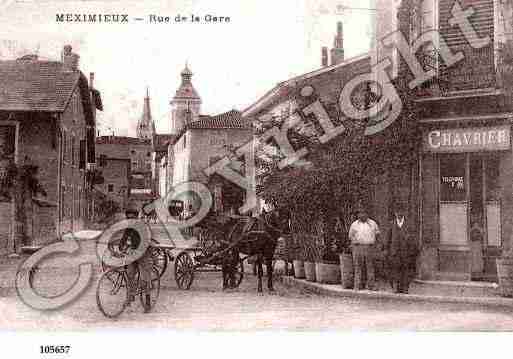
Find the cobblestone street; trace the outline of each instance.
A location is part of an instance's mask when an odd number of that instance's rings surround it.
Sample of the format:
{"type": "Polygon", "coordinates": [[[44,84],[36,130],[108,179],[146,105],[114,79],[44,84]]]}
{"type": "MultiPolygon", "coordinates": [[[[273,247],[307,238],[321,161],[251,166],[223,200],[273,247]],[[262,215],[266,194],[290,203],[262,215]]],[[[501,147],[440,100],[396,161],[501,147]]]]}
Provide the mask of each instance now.
{"type": "MultiPolygon", "coordinates": [[[[29,308],[19,300],[13,290],[5,297],[0,297],[0,329],[52,330],[81,330],[101,328],[126,328],[130,329],[155,328],[194,330],[312,330],[335,329],[356,331],[367,330],[513,330],[513,314],[507,310],[485,308],[475,305],[421,303],[404,301],[384,301],[329,297],[309,293],[277,283],[275,294],[256,295],[256,278],[248,274],[237,291],[224,293],[220,288],[220,273],[203,273],[198,276],[189,291],[178,290],[171,275],[168,271],[163,278],[163,285],[158,302],[152,313],[144,314],[138,300],[116,320],[106,319],[96,307],[95,292],[96,277],[92,280],[92,285],[81,298],[67,307],[53,312],[40,312],[29,308]]],[[[53,281],[58,277],[60,283],[71,283],[73,274],[60,273],[53,281]]],[[[54,295],[60,291],[54,284],[38,283],[48,290],[54,287],[54,295]]]]}

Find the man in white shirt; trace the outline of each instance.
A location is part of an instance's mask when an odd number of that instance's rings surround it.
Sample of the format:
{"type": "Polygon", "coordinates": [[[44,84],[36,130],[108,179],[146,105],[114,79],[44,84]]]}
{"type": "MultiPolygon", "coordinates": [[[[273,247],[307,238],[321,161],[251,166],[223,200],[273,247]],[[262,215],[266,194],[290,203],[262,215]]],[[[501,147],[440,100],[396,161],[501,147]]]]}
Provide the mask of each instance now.
{"type": "Polygon", "coordinates": [[[375,273],[374,269],[375,247],[376,242],[379,238],[380,232],[377,223],[368,217],[366,210],[363,208],[358,208],[358,220],[354,221],[349,230],[349,238],[351,242],[353,259],[354,273],[354,290],[364,289],[361,283],[362,267],[366,265],[367,283],[367,289],[371,290],[375,290],[375,273]]]}

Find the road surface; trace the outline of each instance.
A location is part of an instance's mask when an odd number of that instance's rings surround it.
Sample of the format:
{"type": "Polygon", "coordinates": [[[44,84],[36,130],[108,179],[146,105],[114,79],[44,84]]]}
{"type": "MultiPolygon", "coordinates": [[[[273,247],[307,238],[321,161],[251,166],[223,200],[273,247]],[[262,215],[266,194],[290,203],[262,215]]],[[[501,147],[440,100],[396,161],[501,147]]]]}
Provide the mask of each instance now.
{"type": "MultiPolygon", "coordinates": [[[[169,270],[165,275],[159,300],[152,313],[144,314],[138,300],[116,320],[105,318],[96,307],[95,296],[95,281],[79,300],[64,308],[51,312],[41,312],[28,307],[20,301],[12,291],[8,296],[0,297],[0,329],[55,330],[86,330],[98,328],[126,328],[131,329],[152,328],[218,330],[265,330],[269,329],[310,330],[337,329],[342,330],[472,330],[513,330],[513,314],[505,309],[493,309],[472,305],[420,303],[416,302],[365,300],[321,296],[286,287],[280,283],[276,283],[276,293],[257,295],[255,278],[249,273],[237,291],[227,293],[220,290],[221,280],[219,273],[201,273],[188,291],[178,291],[169,270]]],[[[38,283],[49,295],[58,293],[63,284],[73,282],[73,272],[69,271],[54,274],[46,283],[38,283]]]]}

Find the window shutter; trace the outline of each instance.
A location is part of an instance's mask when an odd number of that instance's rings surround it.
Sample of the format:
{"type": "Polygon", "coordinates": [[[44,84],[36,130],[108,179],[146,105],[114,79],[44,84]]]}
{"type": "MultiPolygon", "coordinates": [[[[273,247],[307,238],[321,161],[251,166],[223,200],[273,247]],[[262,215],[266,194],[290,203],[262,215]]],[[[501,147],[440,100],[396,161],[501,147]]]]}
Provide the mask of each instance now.
{"type": "Polygon", "coordinates": [[[96,161],[95,144],[95,128],[92,126],[88,126],[86,130],[86,140],[87,162],[90,163],[95,163],[96,161]]]}
{"type": "Polygon", "coordinates": [[[86,163],[85,165],[86,159],[86,141],[84,140],[80,140],[79,157],[79,169],[85,169],[86,163]]]}

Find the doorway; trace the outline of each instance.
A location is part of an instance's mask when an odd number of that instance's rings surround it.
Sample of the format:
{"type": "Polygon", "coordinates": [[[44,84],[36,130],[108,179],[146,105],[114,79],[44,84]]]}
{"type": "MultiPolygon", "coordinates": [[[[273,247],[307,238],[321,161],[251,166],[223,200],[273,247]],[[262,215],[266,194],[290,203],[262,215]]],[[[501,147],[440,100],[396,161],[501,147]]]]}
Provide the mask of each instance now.
{"type": "Polygon", "coordinates": [[[494,266],[486,263],[491,263],[500,252],[501,246],[501,190],[499,180],[500,152],[488,152],[486,153],[459,153],[439,155],[439,198],[440,242],[441,250],[448,258],[441,258],[441,266],[446,268],[455,267],[468,273],[472,279],[481,280],[494,275],[493,271],[494,266]]]}
{"type": "Polygon", "coordinates": [[[9,166],[15,163],[16,159],[16,125],[0,125],[0,209],[0,255],[14,251],[13,234],[14,202],[12,191],[9,189],[12,184],[12,179],[9,178],[9,166]]]}

